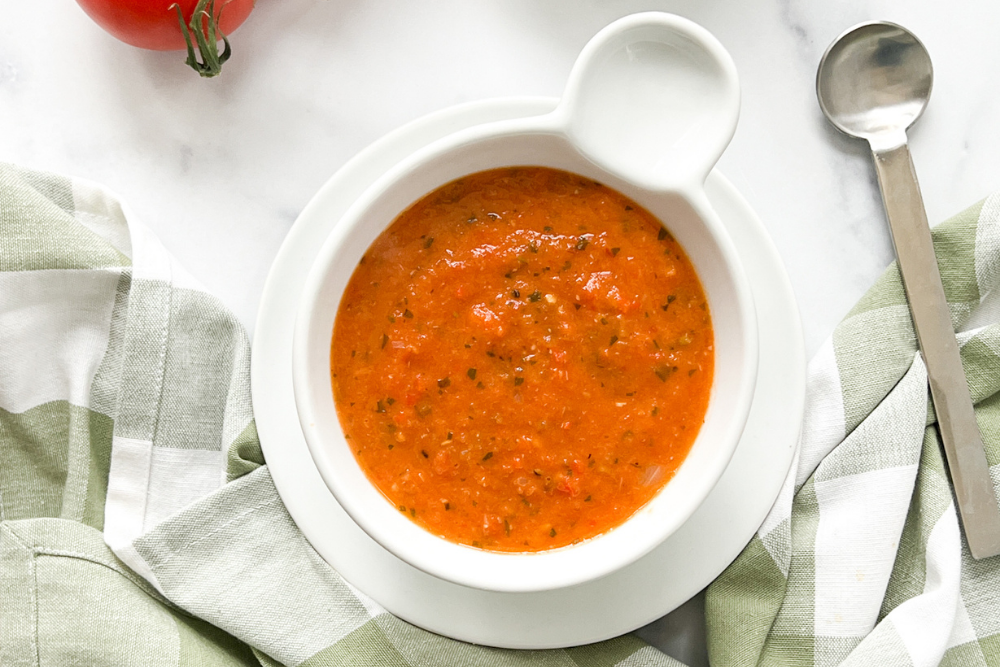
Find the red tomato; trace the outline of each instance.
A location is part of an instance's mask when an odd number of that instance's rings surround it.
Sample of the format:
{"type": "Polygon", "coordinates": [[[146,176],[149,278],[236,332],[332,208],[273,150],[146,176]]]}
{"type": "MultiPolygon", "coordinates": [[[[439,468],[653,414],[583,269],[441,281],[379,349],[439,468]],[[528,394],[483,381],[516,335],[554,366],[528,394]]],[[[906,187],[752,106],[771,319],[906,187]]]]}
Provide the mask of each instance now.
{"type": "MultiPolygon", "coordinates": [[[[179,6],[184,16],[185,23],[189,23],[198,0],[77,0],[78,3],[95,22],[118,39],[133,46],[154,50],[186,50],[186,45],[174,4],[179,6]]],[[[228,36],[241,25],[253,9],[254,0],[216,0],[214,13],[222,33],[228,36]]]]}

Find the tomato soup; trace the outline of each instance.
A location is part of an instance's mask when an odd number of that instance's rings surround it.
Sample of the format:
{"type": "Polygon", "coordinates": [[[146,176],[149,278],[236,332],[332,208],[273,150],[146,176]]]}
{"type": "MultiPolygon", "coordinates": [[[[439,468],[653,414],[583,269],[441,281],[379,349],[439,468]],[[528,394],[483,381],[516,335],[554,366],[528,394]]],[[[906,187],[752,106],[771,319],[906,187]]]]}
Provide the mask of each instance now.
{"type": "Polygon", "coordinates": [[[374,242],[355,270],[340,304],[332,338],[331,371],[337,411],[347,441],[369,479],[399,511],[427,530],[453,542],[494,551],[519,552],[547,550],[576,543],[621,525],[668,482],[685,458],[704,420],[713,379],[713,330],[705,293],[686,253],[653,215],[617,191],[575,174],[542,167],[517,167],[480,172],[444,185],[412,205],[374,242]]]}

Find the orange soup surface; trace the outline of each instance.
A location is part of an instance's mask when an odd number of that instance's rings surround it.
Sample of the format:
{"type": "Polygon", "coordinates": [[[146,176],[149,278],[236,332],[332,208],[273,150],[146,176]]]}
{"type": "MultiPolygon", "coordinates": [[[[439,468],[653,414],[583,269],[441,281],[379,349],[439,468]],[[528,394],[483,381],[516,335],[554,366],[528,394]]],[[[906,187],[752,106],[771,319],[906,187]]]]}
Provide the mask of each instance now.
{"type": "Polygon", "coordinates": [[[617,191],[575,174],[539,167],[517,167],[480,172],[447,184],[410,206],[373,244],[355,270],[340,305],[333,333],[331,368],[336,407],[345,436],[367,476],[398,510],[427,530],[454,542],[493,551],[539,551],[577,543],[619,526],[668,483],[687,454],[703,422],[712,383],[714,357],[711,318],[701,283],[682,248],[650,213],[617,191]]]}

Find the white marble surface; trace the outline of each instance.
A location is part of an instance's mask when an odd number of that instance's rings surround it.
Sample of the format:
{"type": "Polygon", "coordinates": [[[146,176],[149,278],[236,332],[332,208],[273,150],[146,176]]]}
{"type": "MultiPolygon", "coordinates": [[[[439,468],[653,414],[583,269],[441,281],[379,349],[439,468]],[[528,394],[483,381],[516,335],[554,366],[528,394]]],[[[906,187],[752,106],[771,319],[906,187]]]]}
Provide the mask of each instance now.
{"type": "MultiPolygon", "coordinates": [[[[218,80],[202,80],[182,65],[182,55],[139,51],[116,41],[97,28],[71,0],[5,2],[0,29],[0,160],[99,180],[118,192],[197,278],[229,305],[251,331],[267,270],[289,226],[317,188],[355,152],[407,120],[459,102],[514,95],[558,95],[578,51],[597,30],[621,15],[648,9],[670,10],[704,24],[731,51],[741,76],[744,96],[740,127],[720,166],[760,214],[784,259],[802,310],[807,349],[810,355],[891,259],[892,250],[865,147],[841,136],[825,125],[812,90],[817,62],[827,44],[844,29],[866,19],[889,19],[909,27],[927,44],[935,65],[935,86],[930,107],[910,136],[930,219],[935,223],[1000,187],[1000,134],[989,128],[1000,111],[1000,42],[995,37],[1000,5],[984,0],[950,4],[929,0],[702,0],[656,2],[652,0],[440,0],[260,0],[248,23],[233,36],[235,55],[218,80]]],[[[644,636],[695,665],[705,661],[698,600],[645,631],[644,636]]]]}

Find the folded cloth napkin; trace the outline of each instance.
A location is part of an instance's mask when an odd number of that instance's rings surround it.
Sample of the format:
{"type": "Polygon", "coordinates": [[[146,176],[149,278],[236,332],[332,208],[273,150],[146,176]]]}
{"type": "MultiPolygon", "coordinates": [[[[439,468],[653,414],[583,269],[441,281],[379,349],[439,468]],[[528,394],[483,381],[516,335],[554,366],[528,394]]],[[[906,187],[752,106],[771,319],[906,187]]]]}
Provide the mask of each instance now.
{"type": "MultiPolygon", "coordinates": [[[[503,651],[448,640],[401,622],[347,583],[315,553],[287,514],[268,474],[257,439],[249,398],[249,340],[233,316],[183,271],[114,197],[95,184],[0,165],[0,665],[505,665],[678,665],[632,635],[566,651],[503,651]]],[[[963,542],[927,397],[926,379],[895,268],[890,268],[835,332],[811,365],[802,450],[770,515],[741,556],[709,589],[707,603],[710,655],[714,665],[797,664],[1000,665],[1000,558],[973,562],[963,542]]],[[[935,243],[957,327],[965,323],[1000,277],[1000,199],[989,199],[936,228],[935,243]]],[[[1000,476],[1000,328],[988,326],[961,335],[963,355],[996,486],[1000,476]]]]}

